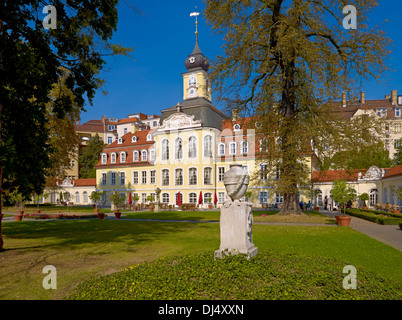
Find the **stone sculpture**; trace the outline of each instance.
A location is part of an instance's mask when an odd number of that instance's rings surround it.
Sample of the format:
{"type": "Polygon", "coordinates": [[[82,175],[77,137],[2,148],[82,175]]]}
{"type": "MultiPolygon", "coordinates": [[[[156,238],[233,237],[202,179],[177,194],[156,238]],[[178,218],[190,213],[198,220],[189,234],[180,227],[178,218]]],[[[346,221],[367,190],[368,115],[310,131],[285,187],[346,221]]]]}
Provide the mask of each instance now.
{"type": "Polygon", "coordinates": [[[245,170],[243,170],[241,164],[232,164],[229,171],[225,172],[223,180],[227,193],[226,201],[221,209],[220,226],[221,241],[220,248],[215,251],[215,258],[222,258],[224,254],[236,254],[240,253],[245,254],[250,258],[256,255],[258,250],[252,242],[252,225],[253,221],[252,208],[252,204],[240,200],[244,195],[247,190],[249,182],[249,176],[245,170]]]}

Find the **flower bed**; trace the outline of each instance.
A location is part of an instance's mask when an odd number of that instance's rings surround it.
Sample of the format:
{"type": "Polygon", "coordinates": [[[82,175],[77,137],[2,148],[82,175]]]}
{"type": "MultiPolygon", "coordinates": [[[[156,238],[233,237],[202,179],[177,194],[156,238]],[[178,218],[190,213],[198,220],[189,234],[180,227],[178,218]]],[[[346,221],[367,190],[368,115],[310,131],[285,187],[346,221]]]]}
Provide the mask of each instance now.
{"type": "Polygon", "coordinates": [[[24,214],[24,218],[37,219],[80,219],[93,218],[97,218],[97,214],[60,214],[62,213],[56,214],[49,214],[42,213],[38,214],[24,214]]]}
{"type": "Polygon", "coordinates": [[[347,209],[346,214],[367,220],[373,222],[384,225],[397,225],[402,222],[402,218],[400,215],[396,217],[394,216],[398,214],[395,214],[384,212],[379,212],[381,213],[372,212],[375,210],[370,210],[347,209]]]}

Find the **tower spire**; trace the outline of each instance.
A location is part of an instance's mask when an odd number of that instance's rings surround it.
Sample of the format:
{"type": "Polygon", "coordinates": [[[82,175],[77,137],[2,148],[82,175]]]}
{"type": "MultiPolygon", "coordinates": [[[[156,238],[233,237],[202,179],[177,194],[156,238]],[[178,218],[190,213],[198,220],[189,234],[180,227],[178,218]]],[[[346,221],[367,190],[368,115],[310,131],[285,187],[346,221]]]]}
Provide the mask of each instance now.
{"type": "MultiPolygon", "coordinates": [[[[195,27],[196,43],[193,51],[192,54],[201,53],[201,51],[198,44],[198,15],[200,15],[200,13],[198,12],[194,12],[190,13],[190,15],[191,17],[195,16],[196,20],[195,23],[195,27]]],[[[197,8],[196,6],[195,8],[197,8]]]]}

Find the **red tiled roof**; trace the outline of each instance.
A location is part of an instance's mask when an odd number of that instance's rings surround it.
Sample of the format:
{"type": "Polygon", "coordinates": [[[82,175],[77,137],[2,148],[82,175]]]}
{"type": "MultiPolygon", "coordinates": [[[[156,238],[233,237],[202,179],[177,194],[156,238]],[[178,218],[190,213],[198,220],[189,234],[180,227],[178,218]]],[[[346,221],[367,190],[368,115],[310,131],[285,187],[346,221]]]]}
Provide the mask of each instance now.
{"type": "Polygon", "coordinates": [[[116,167],[138,165],[143,165],[150,164],[149,159],[149,152],[148,154],[147,161],[142,161],[140,151],[139,157],[139,161],[133,162],[133,151],[149,150],[153,146],[155,142],[152,140],[147,142],[146,138],[148,134],[152,134],[155,130],[142,130],[134,133],[134,134],[130,132],[122,136],[123,142],[119,145],[117,140],[110,144],[103,149],[103,153],[109,154],[108,155],[106,164],[101,164],[101,158],[95,167],[97,168],[111,166],[116,167]],[[124,151],[126,154],[126,161],[123,163],[120,162],[120,152],[124,151]],[[116,163],[111,163],[111,153],[116,153],[116,163]],[[136,142],[132,142],[132,137],[134,136],[138,137],[136,142]]]}
{"type": "Polygon", "coordinates": [[[89,186],[96,186],[96,178],[92,178],[88,179],[75,179],[74,181],[74,185],[78,187],[89,186]]]}
{"type": "Polygon", "coordinates": [[[119,120],[118,124],[130,123],[139,122],[139,119],[137,117],[133,117],[131,118],[127,118],[119,120]]]}
{"type": "Polygon", "coordinates": [[[331,182],[335,180],[357,181],[358,177],[358,173],[361,172],[363,177],[365,173],[366,173],[368,169],[355,169],[351,170],[336,170],[318,171],[314,171],[313,174],[312,179],[314,183],[325,182],[331,182]]]}
{"type": "Polygon", "coordinates": [[[400,166],[393,167],[389,169],[383,178],[383,179],[387,179],[388,178],[402,175],[402,165],[398,165],[400,166]]]}

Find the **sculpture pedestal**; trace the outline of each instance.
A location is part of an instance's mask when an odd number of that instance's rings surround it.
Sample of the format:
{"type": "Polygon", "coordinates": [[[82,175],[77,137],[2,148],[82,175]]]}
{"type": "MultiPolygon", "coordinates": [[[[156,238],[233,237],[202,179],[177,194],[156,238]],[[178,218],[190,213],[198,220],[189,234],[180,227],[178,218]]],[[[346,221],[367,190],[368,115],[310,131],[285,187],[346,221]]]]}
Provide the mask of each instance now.
{"type": "Polygon", "coordinates": [[[215,258],[222,258],[224,254],[237,254],[239,253],[246,254],[248,259],[253,257],[258,253],[258,249],[252,242],[252,229],[253,217],[250,203],[242,202],[238,200],[232,201],[228,200],[221,209],[220,226],[221,243],[219,249],[214,252],[215,258]]]}

